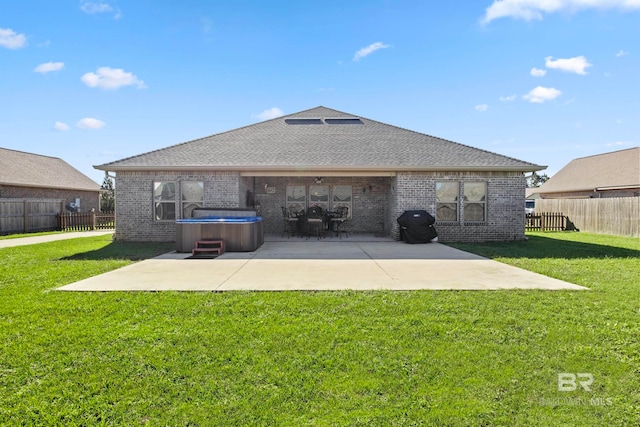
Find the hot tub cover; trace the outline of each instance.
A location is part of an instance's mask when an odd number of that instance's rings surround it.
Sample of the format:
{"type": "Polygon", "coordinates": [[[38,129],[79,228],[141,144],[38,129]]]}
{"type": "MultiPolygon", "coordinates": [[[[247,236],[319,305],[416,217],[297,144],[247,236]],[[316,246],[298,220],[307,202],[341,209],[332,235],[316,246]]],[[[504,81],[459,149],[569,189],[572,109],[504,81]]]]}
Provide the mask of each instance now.
{"type": "Polygon", "coordinates": [[[400,233],[401,239],[410,244],[421,243],[428,243],[438,235],[434,227],[435,219],[434,217],[424,210],[406,210],[401,216],[396,219],[400,227],[400,233]]]}

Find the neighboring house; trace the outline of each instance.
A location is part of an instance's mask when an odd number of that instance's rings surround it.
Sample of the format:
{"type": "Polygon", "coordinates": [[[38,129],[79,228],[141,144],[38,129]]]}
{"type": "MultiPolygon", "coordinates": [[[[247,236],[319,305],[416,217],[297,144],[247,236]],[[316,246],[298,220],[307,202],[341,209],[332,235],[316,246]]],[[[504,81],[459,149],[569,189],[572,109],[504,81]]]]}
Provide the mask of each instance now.
{"type": "Polygon", "coordinates": [[[330,210],[342,206],[347,207],[350,232],[386,234],[399,239],[397,219],[405,210],[424,209],[436,216],[436,227],[441,241],[524,240],[525,172],[539,171],[545,167],[324,107],[311,109],[101,165],[97,169],[116,173],[116,239],[136,241],[175,241],[176,218],[190,217],[194,207],[242,208],[255,206],[263,216],[265,233],[283,232],[282,206],[298,211],[315,204],[330,210]]]}
{"type": "Polygon", "coordinates": [[[43,199],[63,199],[66,211],[76,211],[86,212],[92,209],[99,211],[101,189],[99,185],[88,177],[61,159],[57,158],[8,149],[0,148],[0,198],[43,199]]]}
{"type": "Polygon", "coordinates": [[[541,199],[584,198],[631,197],[640,196],[640,147],[574,159],[554,175],[540,187],[536,189],[541,199]]]}
{"type": "Polygon", "coordinates": [[[525,196],[528,201],[533,200],[540,198],[539,191],[538,191],[540,187],[529,187],[531,188],[526,188],[525,195],[525,196]]]}
{"type": "Polygon", "coordinates": [[[531,214],[535,213],[535,200],[541,198],[538,191],[539,187],[532,187],[526,188],[525,195],[525,214],[531,214]]]}

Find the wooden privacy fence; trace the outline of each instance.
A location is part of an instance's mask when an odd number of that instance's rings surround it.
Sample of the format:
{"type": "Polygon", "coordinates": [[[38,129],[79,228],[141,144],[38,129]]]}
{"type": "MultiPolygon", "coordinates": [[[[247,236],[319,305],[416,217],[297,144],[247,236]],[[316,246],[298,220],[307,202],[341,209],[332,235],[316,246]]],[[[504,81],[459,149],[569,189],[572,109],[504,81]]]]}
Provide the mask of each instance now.
{"type": "Polygon", "coordinates": [[[24,199],[2,198],[0,201],[0,235],[44,231],[56,230],[58,226],[58,221],[57,217],[64,209],[64,201],[56,199],[24,199]]]}
{"type": "Polygon", "coordinates": [[[560,211],[565,214],[570,225],[578,231],[605,234],[640,237],[640,197],[621,197],[615,198],[569,199],[536,199],[536,211],[560,211]]]}
{"type": "Polygon", "coordinates": [[[111,229],[115,228],[115,217],[114,212],[93,212],[81,213],[66,213],[58,215],[58,229],[65,231],[83,231],[101,229],[111,229]]]}
{"type": "Polygon", "coordinates": [[[527,231],[565,231],[567,227],[567,217],[563,213],[551,212],[543,212],[537,213],[526,214],[525,229],[527,231]]]}

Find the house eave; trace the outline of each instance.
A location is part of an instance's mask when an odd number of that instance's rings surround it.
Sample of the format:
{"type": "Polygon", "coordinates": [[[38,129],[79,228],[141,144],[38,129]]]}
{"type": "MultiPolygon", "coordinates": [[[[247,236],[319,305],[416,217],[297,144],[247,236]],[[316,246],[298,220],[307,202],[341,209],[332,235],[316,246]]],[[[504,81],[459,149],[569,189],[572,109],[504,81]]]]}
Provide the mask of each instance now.
{"type": "Polygon", "coordinates": [[[331,166],[302,166],[296,167],[275,165],[271,166],[242,166],[208,165],[158,166],[130,166],[100,165],[93,168],[110,172],[129,171],[234,171],[246,176],[271,174],[272,175],[278,174],[285,175],[308,174],[339,175],[346,176],[354,174],[360,175],[365,174],[373,174],[381,176],[394,176],[399,172],[532,172],[546,169],[546,166],[535,165],[513,166],[424,166],[331,166]]]}
{"type": "Polygon", "coordinates": [[[60,186],[53,184],[39,184],[23,183],[7,182],[1,181],[0,185],[12,186],[16,187],[37,188],[48,188],[62,190],[76,191],[99,192],[104,191],[100,187],[93,189],[78,187],[64,186],[60,186]]]}
{"type": "Polygon", "coordinates": [[[611,186],[605,187],[597,187],[593,190],[595,191],[606,191],[619,190],[638,189],[640,188],[640,184],[634,184],[630,185],[611,186]]]}
{"type": "Polygon", "coordinates": [[[546,195],[551,195],[573,193],[591,193],[611,191],[618,190],[627,190],[640,189],[640,184],[633,184],[629,185],[625,185],[602,187],[592,187],[576,188],[554,189],[551,191],[547,191],[543,190],[538,193],[546,195]]]}

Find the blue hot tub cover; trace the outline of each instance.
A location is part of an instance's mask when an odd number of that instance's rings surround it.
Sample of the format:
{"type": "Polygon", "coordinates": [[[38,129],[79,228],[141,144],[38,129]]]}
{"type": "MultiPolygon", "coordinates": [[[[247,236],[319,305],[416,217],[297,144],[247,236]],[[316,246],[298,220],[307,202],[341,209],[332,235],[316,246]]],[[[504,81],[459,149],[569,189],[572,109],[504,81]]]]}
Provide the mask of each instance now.
{"type": "Polygon", "coordinates": [[[210,216],[205,217],[189,218],[176,220],[176,222],[181,223],[215,223],[220,222],[235,223],[248,223],[260,221],[263,219],[259,216],[243,217],[232,217],[210,216]]]}

